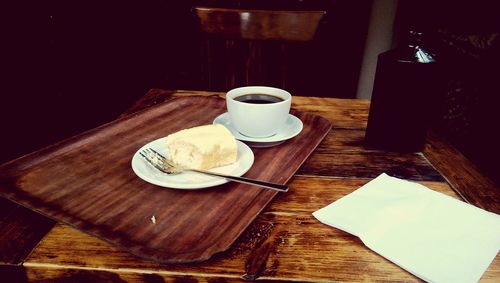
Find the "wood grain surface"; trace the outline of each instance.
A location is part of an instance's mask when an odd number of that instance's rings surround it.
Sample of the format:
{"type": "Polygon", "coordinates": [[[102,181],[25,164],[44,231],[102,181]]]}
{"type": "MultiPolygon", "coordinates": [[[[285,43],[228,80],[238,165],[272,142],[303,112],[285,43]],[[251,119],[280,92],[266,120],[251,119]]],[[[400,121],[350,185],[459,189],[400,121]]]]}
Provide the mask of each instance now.
{"type": "Polygon", "coordinates": [[[4,198],[0,198],[0,264],[11,264],[20,265],[32,250],[52,227],[56,222],[31,210],[27,209],[4,198]]]}
{"type": "MultiPolygon", "coordinates": [[[[311,213],[358,188],[382,171],[389,171],[402,178],[413,180],[425,185],[432,189],[495,212],[498,202],[498,187],[479,173],[465,157],[436,135],[430,135],[423,153],[402,155],[365,148],[363,141],[368,115],[369,101],[344,99],[305,97],[294,97],[292,106],[295,110],[320,115],[329,120],[334,127],[290,181],[290,192],[276,196],[244,231],[228,250],[216,254],[206,261],[187,264],[164,264],[138,257],[98,238],[63,224],[57,224],[40,242],[26,244],[23,233],[39,229],[32,220],[23,222],[24,217],[16,217],[17,213],[7,209],[10,217],[2,218],[2,225],[11,224],[11,232],[0,236],[0,244],[9,243],[10,253],[23,261],[23,265],[4,265],[0,273],[15,276],[15,282],[31,281],[38,282],[236,282],[255,279],[263,281],[284,282],[419,282],[422,281],[368,249],[354,236],[323,224],[312,218],[311,213]],[[25,226],[21,229],[13,229],[16,220],[25,226]],[[15,249],[24,245],[24,253],[15,249]]],[[[224,97],[224,93],[195,91],[169,91],[153,89],[133,105],[122,117],[138,112],[176,97],[204,96],[216,98],[224,97]]],[[[500,256],[497,256],[479,282],[500,282],[500,256]]],[[[17,206],[17,210],[27,210],[17,206]]],[[[8,263],[11,258],[5,256],[8,263]]]]}
{"type": "Polygon", "coordinates": [[[319,23],[326,13],[325,11],[289,11],[238,9],[233,9],[210,7],[194,7],[193,10],[199,20],[200,28],[203,33],[218,37],[233,39],[264,40],[303,41],[309,41],[314,38],[319,23]]]}
{"type": "MultiPolygon", "coordinates": [[[[242,277],[263,280],[310,282],[422,282],[419,279],[365,247],[358,238],[347,233],[320,223],[311,215],[312,212],[350,193],[366,183],[370,179],[343,179],[311,177],[294,177],[290,184],[292,193],[278,195],[255,220],[229,249],[204,262],[189,264],[162,264],[138,258],[98,239],[64,225],[57,225],[45,238],[29,257],[25,265],[29,279],[64,278],[68,276],[82,276],[87,272],[96,276],[101,272],[106,276],[111,276],[134,282],[145,282],[143,276],[153,275],[167,282],[189,280],[200,282],[239,282],[242,277]],[[62,249],[61,246],[71,246],[71,249],[62,249]]],[[[482,278],[482,282],[494,282],[500,277],[499,256],[482,278]]],[[[458,198],[446,183],[438,182],[418,182],[435,190],[458,198]]]]}
{"type": "Polygon", "coordinates": [[[424,154],[430,161],[446,178],[456,192],[466,201],[474,205],[494,213],[500,214],[500,187],[490,179],[481,174],[480,170],[469,160],[463,155],[451,144],[435,132],[430,131],[428,141],[424,148],[424,154]]]}
{"type": "MultiPolygon", "coordinates": [[[[225,110],[225,101],[219,98],[189,97],[173,100],[148,110],[122,119],[83,134],[54,146],[4,165],[1,172],[1,193],[8,198],[50,217],[68,224],[120,246],[137,255],[164,262],[189,262],[205,260],[215,253],[226,250],[274,196],[277,192],[242,184],[230,183],[205,190],[176,190],[157,187],[141,180],[131,171],[130,160],[136,150],[148,142],[185,128],[211,123],[215,117],[225,110]],[[157,220],[155,224],[149,220],[153,215],[157,220]]],[[[330,130],[330,123],[321,117],[305,113],[295,113],[304,122],[304,129],[298,136],[277,147],[262,149],[254,149],[255,162],[245,176],[262,180],[285,184],[293,175],[330,130]]]]}

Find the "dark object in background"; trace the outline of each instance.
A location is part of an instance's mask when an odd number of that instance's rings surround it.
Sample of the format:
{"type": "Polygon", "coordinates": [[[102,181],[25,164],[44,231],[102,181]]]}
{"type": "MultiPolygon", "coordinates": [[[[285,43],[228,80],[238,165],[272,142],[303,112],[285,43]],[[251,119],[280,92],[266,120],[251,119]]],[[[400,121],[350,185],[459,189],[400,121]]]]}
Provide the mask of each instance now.
{"type": "MultiPolygon", "coordinates": [[[[319,45],[315,45],[315,38],[322,21],[326,14],[325,10],[298,10],[294,11],[284,10],[238,9],[207,7],[194,7],[193,10],[198,20],[199,28],[203,38],[203,76],[209,90],[226,91],[237,87],[253,85],[264,85],[286,89],[297,95],[297,89],[293,87],[293,79],[290,75],[290,69],[300,63],[303,57],[313,58],[311,54],[319,52],[319,45]],[[294,56],[290,53],[297,48],[302,50],[302,56],[294,56]],[[301,58],[297,62],[295,58],[301,58]]],[[[302,66],[306,69],[312,69],[312,66],[302,66]]]]}
{"type": "Polygon", "coordinates": [[[369,147],[401,152],[409,152],[420,151],[425,143],[427,128],[436,111],[437,98],[433,100],[433,95],[436,91],[437,66],[434,57],[419,46],[422,34],[410,31],[408,44],[380,54],[378,59],[367,128],[365,139],[366,143],[369,147]]]}

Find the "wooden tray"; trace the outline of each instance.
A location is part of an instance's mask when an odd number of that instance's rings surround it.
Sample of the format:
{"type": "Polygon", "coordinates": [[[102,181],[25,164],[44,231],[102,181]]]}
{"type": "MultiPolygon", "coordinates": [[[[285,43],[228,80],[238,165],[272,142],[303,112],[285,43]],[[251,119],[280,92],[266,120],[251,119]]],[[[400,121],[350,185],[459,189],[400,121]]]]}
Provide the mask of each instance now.
{"type": "MultiPolygon", "coordinates": [[[[0,166],[0,195],[40,213],[105,240],[139,256],[167,263],[194,262],[208,259],[215,253],[226,250],[278,192],[243,184],[231,183],[211,188],[196,190],[180,190],[164,188],[149,184],[136,176],[131,168],[131,157],[143,144],[182,129],[204,124],[211,124],[214,118],[225,111],[225,100],[214,97],[185,97],[171,100],[146,110],[120,119],[0,166]],[[151,221],[153,214],[156,219],[156,224],[151,221]]],[[[270,148],[253,149],[256,162],[244,176],[285,184],[293,175],[331,129],[329,121],[321,117],[306,113],[292,112],[304,122],[304,129],[298,136],[278,146],[270,148]]]]}

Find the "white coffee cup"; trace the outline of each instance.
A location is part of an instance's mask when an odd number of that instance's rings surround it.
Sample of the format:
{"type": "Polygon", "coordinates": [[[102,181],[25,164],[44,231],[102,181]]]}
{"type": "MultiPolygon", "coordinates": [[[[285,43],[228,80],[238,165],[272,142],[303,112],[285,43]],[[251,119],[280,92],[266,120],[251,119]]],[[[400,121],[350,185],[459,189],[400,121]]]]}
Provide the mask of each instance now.
{"type": "Polygon", "coordinates": [[[284,127],[290,111],[292,97],[290,93],[282,89],[272,87],[258,86],[248,86],[232,89],[226,95],[226,102],[227,108],[231,122],[235,129],[242,134],[250,137],[259,138],[269,137],[276,134],[280,129],[284,127]],[[273,102],[266,103],[262,103],[264,100],[273,102]],[[259,103],[253,100],[259,100],[259,103]]]}

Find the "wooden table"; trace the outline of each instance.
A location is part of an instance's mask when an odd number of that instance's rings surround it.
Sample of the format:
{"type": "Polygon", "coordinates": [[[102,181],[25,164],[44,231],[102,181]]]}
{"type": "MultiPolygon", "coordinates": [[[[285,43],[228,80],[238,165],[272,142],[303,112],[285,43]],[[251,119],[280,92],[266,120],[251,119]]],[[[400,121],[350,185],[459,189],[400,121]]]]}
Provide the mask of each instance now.
{"type": "MultiPolygon", "coordinates": [[[[500,213],[500,191],[489,179],[483,177],[467,159],[437,135],[431,133],[423,153],[402,154],[368,149],[363,146],[364,133],[368,115],[369,101],[308,97],[294,97],[292,108],[317,114],[329,119],[333,125],[332,130],[289,183],[290,191],[279,195],[272,201],[228,251],[216,255],[204,262],[193,264],[161,264],[134,256],[90,235],[46,218],[0,197],[0,276],[14,281],[113,282],[129,281],[148,282],[178,281],[183,282],[231,282],[246,279],[311,282],[326,281],[398,281],[413,282],[419,279],[365,247],[359,239],[347,233],[320,223],[310,213],[348,194],[383,172],[398,177],[416,181],[438,191],[496,213],[500,213]]],[[[127,111],[126,115],[173,97],[197,95],[224,97],[224,93],[152,90],[127,111]]],[[[500,282],[500,256],[497,256],[482,278],[481,282],[500,282]]]]}

